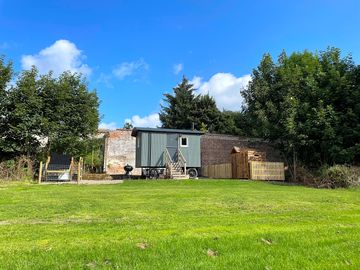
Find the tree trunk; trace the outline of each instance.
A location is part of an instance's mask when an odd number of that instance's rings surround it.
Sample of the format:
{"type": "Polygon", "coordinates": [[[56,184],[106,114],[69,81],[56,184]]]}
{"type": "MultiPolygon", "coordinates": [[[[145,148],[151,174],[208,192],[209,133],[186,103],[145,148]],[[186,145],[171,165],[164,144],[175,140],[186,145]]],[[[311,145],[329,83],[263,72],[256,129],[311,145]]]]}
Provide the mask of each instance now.
{"type": "Polygon", "coordinates": [[[293,150],[293,180],[295,183],[297,178],[296,171],[296,152],[294,147],[293,150]]]}

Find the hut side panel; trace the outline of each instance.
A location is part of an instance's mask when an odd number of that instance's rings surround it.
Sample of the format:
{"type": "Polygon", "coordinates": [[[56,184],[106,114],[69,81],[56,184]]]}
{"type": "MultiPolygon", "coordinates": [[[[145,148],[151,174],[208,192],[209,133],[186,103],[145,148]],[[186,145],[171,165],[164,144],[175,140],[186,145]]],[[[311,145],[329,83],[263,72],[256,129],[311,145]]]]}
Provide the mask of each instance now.
{"type": "Polygon", "coordinates": [[[141,146],[140,148],[141,144],[141,136],[137,136],[136,139],[136,167],[140,167],[141,165],[141,146]]]}
{"type": "Polygon", "coordinates": [[[150,166],[150,160],[151,162],[150,153],[150,146],[149,133],[141,132],[139,136],[141,137],[141,141],[140,145],[141,149],[140,154],[140,165],[141,167],[146,166],[150,166]]]}
{"type": "Polygon", "coordinates": [[[187,166],[190,167],[201,167],[201,162],[200,143],[200,136],[196,135],[185,135],[183,136],[188,138],[188,147],[180,147],[180,149],[184,156],[187,162],[187,166]]]}
{"type": "Polygon", "coordinates": [[[137,153],[137,166],[142,168],[151,167],[164,167],[164,153],[167,148],[171,155],[175,157],[177,149],[180,149],[187,162],[186,163],[187,167],[193,167],[197,168],[201,167],[201,153],[200,140],[201,132],[196,131],[173,129],[147,128],[134,128],[132,135],[137,138],[136,155],[137,153]],[[187,144],[183,146],[183,138],[187,138],[187,144]]]}
{"type": "Polygon", "coordinates": [[[151,153],[150,159],[150,163],[151,167],[161,167],[165,166],[164,161],[163,155],[166,147],[167,141],[167,135],[162,133],[149,133],[150,139],[150,146],[149,146],[151,149],[150,153],[151,153]]]}

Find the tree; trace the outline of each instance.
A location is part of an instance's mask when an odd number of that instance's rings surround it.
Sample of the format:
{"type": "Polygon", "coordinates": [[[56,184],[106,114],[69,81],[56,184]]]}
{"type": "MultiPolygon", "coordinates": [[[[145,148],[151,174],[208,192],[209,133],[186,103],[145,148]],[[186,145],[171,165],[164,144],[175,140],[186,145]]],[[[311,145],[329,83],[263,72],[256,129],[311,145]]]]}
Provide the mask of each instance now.
{"type": "Polygon", "coordinates": [[[52,74],[42,76],[39,83],[41,86],[41,96],[43,100],[43,111],[45,112],[46,124],[46,129],[44,133],[49,139],[49,150],[53,152],[57,152],[69,154],[76,156],[80,155],[84,151],[82,142],[97,132],[99,120],[99,114],[98,110],[99,102],[96,91],[89,91],[86,83],[80,74],[68,72],[64,72],[56,79],[52,78],[52,74]]]}
{"type": "Polygon", "coordinates": [[[8,130],[8,114],[7,109],[9,108],[8,103],[8,95],[10,82],[13,76],[13,69],[12,62],[5,63],[4,57],[0,57],[0,155],[1,159],[7,158],[8,152],[7,141],[4,133],[8,130]]]}
{"type": "Polygon", "coordinates": [[[193,127],[198,130],[226,134],[231,134],[238,135],[243,133],[241,126],[248,127],[242,123],[244,119],[243,112],[218,111],[214,98],[207,94],[203,95],[196,95],[192,84],[184,77],[182,81],[178,86],[174,88],[174,95],[170,94],[165,94],[165,99],[164,100],[167,106],[163,106],[159,116],[164,128],[189,129],[193,127]]]}
{"type": "Polygon", "coordinates": [[[244,135],[242,128],[244,121],[242,112],[237,112],[224,110],[222,113],[221,111],[219,125],[216,131],[217,133],[235,135],[244,135]]]}
{"type": "Polygon", "coordinates": [[[307,51],[300,53],[293,53],[289,58],[284,52],[280,55],[276,64],[272,60],[270,55],[265,55],[257,68],[253,72],[251,81],[246,89],[242,93],[246,103],[246,113],[255,124],[256,132],[263,137],[276,143],[286,156],[293,156],[294,161],[297,156],[300,161],[310,166],[319,166],[323,164],[332,164],[336,162],[349,162],[355,157],[352,151],[360,141],[358,134],[359,120],[352,112],[358,111],[359,95],[359,90],[356,86],[356,68],[350,57],[341,58],[339,49],[330,48],[327,51],[315,54],[307,51]],[[349,135],[353,141],[344,140],[345,133],[349,135]],[[346,111],[351,121],[345,120],[346,111]]]}
{"type": "Polygon", "coordinates": [[[219,131],[223,123],[222,122],[222,117],[221,113],[216,106],[216,102],[215,102],[214,98],[207,94],[205,95],[199,95],[197,100],[196,101],[196,107],[194,111],[195,125],[199,130],[202,124],[205,124],[209,132],[219,131]]]}
{"type": "Polygon", "coordinates": [[[38,74],[36,69],[32,68],[31,70],[23,71],[17,80],[16,84],[7,94],[8,102],[6,108],[6,123],[7,129],[1,134],[6,141],[6,147],[3,148],[9,155],[25,155],[29,158],[36,153],[40,143],[39,141],[42,136],[42,101],[39,97],[36,79],[38,74]]]}
{"type": "Polygon", "coordinates": [[[196,120],[197,120],[195,116],[196,114],[198,97],[194,94],[194,90],[193,85],[183,76],[182,82],[177,85],[173,90],[175,95],[169,94],[164,94],[164,101],[168,105],[161,106],[160,119],[164,128],[191,129],[193,124],[195,124],[196,120]]]}
{"type": "Polygon", "coordinates": [[[33,68],[20,73],[14,86],[8,87],[12,74],[12,68],[11,63],[6,64],[0,59],[0,89],[1,93],[0,102],[1,117],[0,124],[0,151],[2,157],[10,158],[21,155],[32,156],[38,153],[40,142],[48,139],[47,152],[57,152],[80,156],[85,150],[84,141],[97,132],[99,117],[98,109],[99,103],[96,91],[90,92],[81,75],[75,73],[65,72],[55,79],[51,73],[39,77],[37,69],[33,68]]]}
{"type": "Polygon", "coordinates": [[[130,122],[125,122],[124,126],[122,127],[125,129],[132,129],[133,128],[133,124],[130,122]]]}

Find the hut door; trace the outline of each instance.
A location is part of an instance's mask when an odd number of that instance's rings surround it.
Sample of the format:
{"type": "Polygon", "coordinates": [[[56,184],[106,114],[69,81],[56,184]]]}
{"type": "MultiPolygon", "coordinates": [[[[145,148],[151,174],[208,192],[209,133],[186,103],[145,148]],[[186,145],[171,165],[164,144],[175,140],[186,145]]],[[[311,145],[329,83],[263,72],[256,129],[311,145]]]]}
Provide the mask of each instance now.
{"type": "Polygon", "coordinates": [[[168,150],[171,157],[174,162],[177,162],[177,158],[178,142],[178,134],[169,133],[171,134],[167,134],[167,150],[168,150]]]}

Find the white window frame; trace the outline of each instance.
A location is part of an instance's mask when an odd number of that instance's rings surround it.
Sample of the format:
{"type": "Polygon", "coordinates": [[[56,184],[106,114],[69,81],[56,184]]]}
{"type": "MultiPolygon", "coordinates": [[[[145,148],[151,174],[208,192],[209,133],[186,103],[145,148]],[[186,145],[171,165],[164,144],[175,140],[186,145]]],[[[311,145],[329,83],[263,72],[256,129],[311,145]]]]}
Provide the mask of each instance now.
{"type": "Polygon", "coordinates": [[[188,147],[189,143],[189,138],[184,136],[181,136],[180,139],[180,147],[188,147]],[[187,144],[183,145],[182,141],[183,143],[183,139],[186,139],[186,143],[187,144]]]}

